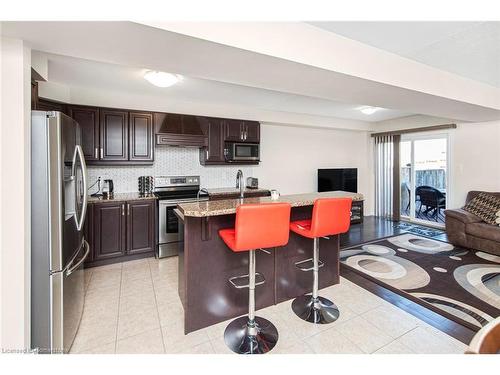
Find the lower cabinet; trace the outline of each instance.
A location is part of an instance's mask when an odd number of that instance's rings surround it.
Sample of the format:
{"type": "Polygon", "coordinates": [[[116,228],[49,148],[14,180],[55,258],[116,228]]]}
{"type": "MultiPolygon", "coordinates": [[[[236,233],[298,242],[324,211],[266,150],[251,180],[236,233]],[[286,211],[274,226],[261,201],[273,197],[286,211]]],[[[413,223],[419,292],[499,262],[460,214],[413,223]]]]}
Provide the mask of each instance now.
{"type": "Polygon", "coordinates": [[[143,201],[127,202],[127,254],[133,254],[149,252],[154,250],[155,243],[154,239],[155,229],[155,200],[145,200],[143,201]]]}
{"type": "Polygon", "coordinates": [[[125,203],[119,202],[117,203],[99,203],[94,205],[94,232],[93,245],[94,261],[106,259],[125,255],[126,251],[126,226],[125,203]]]}
{"type": "MultiPolygon", "coordinates": [[[[145,253],[153,253],[155,246],[155,200],[136,200],[138,201],[102,202],[92,203],[88,210],[86,235],[92,250],[87,263],[92,264],[111,259],[118,261],[126,260],[128,256],[145,253]]],[[[111,260],[104,263],[112,263],[111,260]]]]}

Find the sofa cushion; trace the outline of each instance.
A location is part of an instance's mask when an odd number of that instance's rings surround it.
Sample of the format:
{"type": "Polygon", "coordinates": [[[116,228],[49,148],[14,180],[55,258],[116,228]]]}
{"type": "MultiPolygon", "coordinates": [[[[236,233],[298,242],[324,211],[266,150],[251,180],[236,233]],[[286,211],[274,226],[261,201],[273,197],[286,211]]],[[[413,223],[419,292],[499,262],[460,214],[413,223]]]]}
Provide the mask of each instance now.
{"type": "Polygon", "coordinates": [[[495,224],[496,217],[496,213],[500,208],[500,198],[494,196],[488,193],[482,192],[466,204],[463,209],[477,216],[487,223],[490,224],[495,224]]]}
{"type": "Polygon", "coordinates": [[[450,217],[458,220],[464,223],[473,223],[480,222],[483,220],[482,219],[473,214],[462,209],[447,209],[449,210],[445,210],[445,214],[446,218],[450,217]]]}
{"type": "Polygon", "coordinates": [[[491,225],[486,223],[472,223],[466,225],[466,230],[465,228],[466,233],[475,237],[492,240],[493,241],[500,242],[500,227],[495,225],[491,225]]]}

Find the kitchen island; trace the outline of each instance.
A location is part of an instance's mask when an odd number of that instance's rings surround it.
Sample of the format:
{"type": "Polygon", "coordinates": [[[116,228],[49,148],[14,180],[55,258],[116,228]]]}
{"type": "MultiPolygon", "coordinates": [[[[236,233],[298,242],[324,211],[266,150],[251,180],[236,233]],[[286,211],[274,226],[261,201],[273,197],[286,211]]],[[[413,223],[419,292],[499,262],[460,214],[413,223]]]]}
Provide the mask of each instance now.
{"type": "MultiPolygon", "coordinates": [[[[341,197],[349,197],[356,201],[364,200],[363,195],[339,191],[281,196],[277,201],[267,197],[205,201],[177,205],[176,213],[179,218],[179,232],[184,241],[179,243],[179,295],[184,308],[184,326],[186,334],[219,322],[245,314],[248,310],[248,289],[237,289],[228,282],[231,277],[246,275],[248,271],[248,252],[235,253],[231,251],[217,234],[220,229],[234,227],[236,209],[239,204],[254,203],[287,202],[292,205],[291,220],[310,219],[314,202],[318,198],[341,197]]],[[[313,240],[291,233],[288,244],[283,247],[260,250],[256,252],[256,270],[265,276],[266,283],[256,287],[256,310],[285,301],[310,292],[312,287],[312,273],[302,271],[294,264],[312,257],[313,240]]],[[[320,239],[320,258],[326,264],[319,270],[319,287],[322,288],[339,283],[339,235],[320,239]]]]}

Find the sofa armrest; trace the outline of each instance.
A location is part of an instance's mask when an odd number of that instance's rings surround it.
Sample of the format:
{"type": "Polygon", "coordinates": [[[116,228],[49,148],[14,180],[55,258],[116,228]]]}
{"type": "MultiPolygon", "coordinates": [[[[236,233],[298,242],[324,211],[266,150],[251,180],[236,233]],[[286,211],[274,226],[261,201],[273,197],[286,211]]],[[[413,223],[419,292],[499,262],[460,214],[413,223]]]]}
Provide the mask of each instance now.
{"type": "Polygon", "coordinates": [[[447,209],[449,210],[445,210],[445,213],[446,217],[450,217],[458,220],[466,224],[471,223],[475,223],[482,222],[483,220],[475,215],[469,212],[462,209],[447,209]]]}

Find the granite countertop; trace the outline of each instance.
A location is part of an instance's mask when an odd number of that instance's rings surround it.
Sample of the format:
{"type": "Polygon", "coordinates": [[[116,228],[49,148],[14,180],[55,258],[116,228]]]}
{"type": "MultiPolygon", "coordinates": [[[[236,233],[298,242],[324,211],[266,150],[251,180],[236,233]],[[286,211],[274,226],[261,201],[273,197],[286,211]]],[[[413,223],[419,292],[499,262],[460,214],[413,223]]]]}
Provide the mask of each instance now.
{"type": "Polygon", "coordinates": [[[114,193],[112,198],[95,197],[89,196],[88,198],[88,202],[90,203],[101,202],[117,202],[122,201],[143,200],[156,199],[156,196],[152,195],[147,195],[147,196],[139,194],[140,193],[114,193]]]}
{"type": "MultiPolygon", "coordinates": [[[[215,196],[232,195],[239,194],[240,192],[239,188],[235,188],[227,187],[225,188],[210,188],[206,189],[210,197],[211,196],[215,196]]],[[[268,189],[264,189],[260,188],[256,189],[245,188],[244,193],[244,194],[259,193],[265,193],[271,191],[268,189]]]]}
{"type": "Polygon", "coordinates": [[[314,204],[314,201],[318,198],[334,198],[349,197],[356,201],[360,201],[364,200],[364,195],[357,193],[352,193],[341,191],[334,191],[330,192],[313,193],[305,194],[283,195],[277,200],[273,200],[269,197],[258,197],[239,199],[234,199],[206,201],[178,204],[179,211],[185,216],[192,217],[203,217],[234,214],[237,206],[243,203],[253,203],[288,202],[293,207],[309,206],[314,204]]]}

